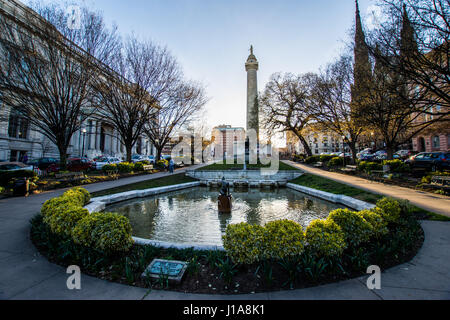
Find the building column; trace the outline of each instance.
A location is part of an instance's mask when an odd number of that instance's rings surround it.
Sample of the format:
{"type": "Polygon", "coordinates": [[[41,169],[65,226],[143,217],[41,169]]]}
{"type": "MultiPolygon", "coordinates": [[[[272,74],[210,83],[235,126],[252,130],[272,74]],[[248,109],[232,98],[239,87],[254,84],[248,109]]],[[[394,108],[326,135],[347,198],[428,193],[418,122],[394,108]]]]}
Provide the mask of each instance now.
{"type": "Polygon", "coordinates": [[[90,150],[94,150],[96,146],[96,121],[93,120],[92,123],[91,127],[89,129],[89,134],[90,144],[89,148],[90,150]]]}

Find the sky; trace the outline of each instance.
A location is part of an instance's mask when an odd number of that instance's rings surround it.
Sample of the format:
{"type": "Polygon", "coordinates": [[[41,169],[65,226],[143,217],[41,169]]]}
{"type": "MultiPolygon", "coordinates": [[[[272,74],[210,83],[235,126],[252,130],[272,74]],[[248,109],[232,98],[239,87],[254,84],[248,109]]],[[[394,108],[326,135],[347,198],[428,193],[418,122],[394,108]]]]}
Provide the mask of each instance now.
{"type": "MultiPolygon", "coordinates": [[[[82,0],[86,5],[95,10],[102,11],[107,22],[117,24],[120,32],[125,36],[132,33],[167,47],[180,63],[184,71],[185,77],[203,83],[209,99],[203,118],[210,128],[222,124],[226,124],[238,127],[246,127],[246,89],[247,83],[245,65],[249,52],[250,45],[254,45],[254,53],[259,61],[258,90],[263,91],[272,74],[278,72],[290,72],[296,74],[315,72],[334,60],[346,46],[351,36],[350,32],[355,22],[355,0],[349,0],[167,0],[82,0]]],[[[368,25],[375,0],[359,0],[363,21],[368,25]]]]}

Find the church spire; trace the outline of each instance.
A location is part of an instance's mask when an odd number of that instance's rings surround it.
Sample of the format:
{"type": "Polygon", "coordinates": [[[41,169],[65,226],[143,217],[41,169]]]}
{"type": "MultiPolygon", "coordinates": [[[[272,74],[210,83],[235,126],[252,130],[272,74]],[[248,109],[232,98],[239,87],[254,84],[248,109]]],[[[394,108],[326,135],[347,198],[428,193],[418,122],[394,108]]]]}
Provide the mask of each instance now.
{"type": "Polygon", "coordinates": [[[410,57],[415,55],[418,51],[418,46],[415,37],[415,32],[413,27],[408,16],[406,5],[404,3],[403,8],[402,26],[401,35],[401,55],[404,57],[410,57]]]}
{"type": "Polygon", "coordinates": [[[355,1],[356,9],[355,29],[354,52],[354,84],[352,88],[352,98],[353,102],[361,100],[365,90],[367,90],[367,86],[372,76],[372,70],[370,61],[369,56],[369,51],[366,42],[365,36],[362,25],[358,1],[355,1]]]}

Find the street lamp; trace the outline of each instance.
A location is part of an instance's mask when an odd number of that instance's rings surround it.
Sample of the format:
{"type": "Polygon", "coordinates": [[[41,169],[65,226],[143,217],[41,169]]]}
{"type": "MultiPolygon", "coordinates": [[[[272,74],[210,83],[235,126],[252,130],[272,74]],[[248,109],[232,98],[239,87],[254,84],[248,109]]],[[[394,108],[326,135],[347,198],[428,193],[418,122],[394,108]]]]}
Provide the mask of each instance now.
{"type": "Polygon", "coordinates": [[[345,147],[345,140],[346,136],[343,135],[342,137],[343,141],[343,163],[344,167],[346,166],[345,161],[346,161],[345,158],[345,150],[346,152],[345,147]]]}
{"type": "Polygon", "coordinates": [[[82,131],[83,138],[82,151],[82,157],[84,157],[85,141],[86,134],[87,132],[86,128],[83,128],[82,131]]]}

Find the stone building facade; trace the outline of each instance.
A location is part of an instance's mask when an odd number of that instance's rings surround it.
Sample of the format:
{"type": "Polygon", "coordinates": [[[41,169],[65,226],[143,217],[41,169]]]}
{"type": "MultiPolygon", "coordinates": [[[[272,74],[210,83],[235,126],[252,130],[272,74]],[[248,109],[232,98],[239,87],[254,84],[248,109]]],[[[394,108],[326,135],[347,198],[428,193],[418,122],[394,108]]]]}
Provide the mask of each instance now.
{"type": "MultiPolygon", "coordinates": [[[[59,158],[59,152],[55,145],[47,138],[30,125],[27,121],[15,113],[13,108],[7,105],[2,99],[2,95],[7,93],[0,92],[0,160],[9,161],[21,161],[24,154],[26,153],[29,159],[37,159],[45,157],[59,158]]],[[[72,137],[68,152],[68,157],[78,157],[86,155],[90,159],[101,155],[118,157],[124,159],[126,155],[125,148],[121,142],[117,131],[111,124],[100,120],[94,116],[83,123],[81,128],[72,137]]],[[[28,28],[37,28],[41,25],[47,22],[35,12],[20,2],[15,0],[0,0],[0,16],[8,18],[11,16],[28,26],[28,28]],[[33,17],[33,21],[29,21],[29,16],[33,17]]],[[[156,153],[155,149],[146,137],[141,137],[135,145],[133,152],[137,154],[141,154],[152,155],[156,153]]]]}

